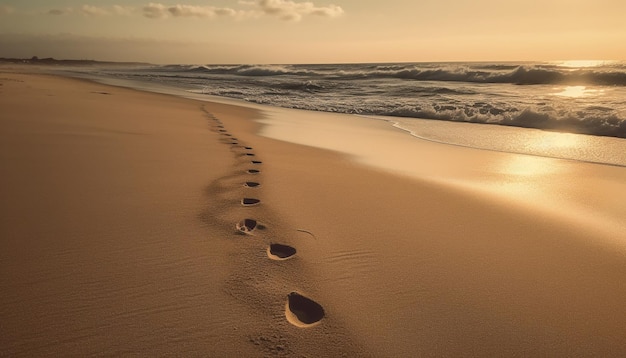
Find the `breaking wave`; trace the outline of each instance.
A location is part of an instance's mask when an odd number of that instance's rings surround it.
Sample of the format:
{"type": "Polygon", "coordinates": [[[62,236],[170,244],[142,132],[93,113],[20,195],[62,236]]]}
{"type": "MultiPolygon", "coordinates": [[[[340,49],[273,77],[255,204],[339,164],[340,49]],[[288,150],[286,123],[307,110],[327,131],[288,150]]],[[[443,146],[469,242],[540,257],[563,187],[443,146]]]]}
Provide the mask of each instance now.
{"type": "Polygon", "coordinates": [[[450,106],[430,106],[424,108],[412,107],[397,108],[385,113],[377,113],[381,115],[407,117],[475,123],[496,124],[511,126],[585,134],[626,138],[626,118],[619,118],[616,114],[597,111],[582,112],[547,110],[527,108],[520,110],[513,108],[508,109],[484,108],[479,109],[471,108],[458,108],[450,106]]]}
{"type": "Polygon", "coordinates": [[[621,66],[609,66],[601,68],[585,68],[577,69],[565,68],[552,65],[522,64],[515,65],[505,64],[485,64],[469,65],[447,64],[391,64],[387,65],[364,65],[348,67],[340,65],[323,67],[310,64],[307,69],[302,65],[244,65],[164,66],[162,68],[170,71],[255,77],[270,76],[307,76],[313,79],[365,80],[370,79],[399,79],[419,81],[431,81],[481,83],[494,83],[524,85],[549,84],[568,84],[618,86],[626,86],[626,69],[621,66]]]}
{"type": "Polygon", "coordinates": [[[393,116],[462,122],[485,123],[626,138],[626,62],[605,63],[592,67],[570,67],[553,63],[521,63],[406,63],[372,64],[277,65],[175,65],[153,67],[141,70],[134,69],[124,74],[118,72],[112,75],[159,82],[206,94],[234,98],[261,104],[309,110],[371,115],[393,116]]]}

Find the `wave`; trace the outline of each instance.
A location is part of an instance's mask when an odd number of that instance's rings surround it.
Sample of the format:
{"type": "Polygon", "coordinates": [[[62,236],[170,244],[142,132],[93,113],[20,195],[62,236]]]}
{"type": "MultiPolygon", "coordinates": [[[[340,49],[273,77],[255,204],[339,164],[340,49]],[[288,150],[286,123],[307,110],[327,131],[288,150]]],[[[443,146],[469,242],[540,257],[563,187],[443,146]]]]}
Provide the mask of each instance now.
{"type": "Polygon", "coordinates": [[[186,66],[179,65],[163,66],[162,71],[176,71],[202,73],[208,75],[227,75],[249,77],[261,77],[292,76],[305,77],[309,80],[327,79],[334,80],[361,80],[394,79],[421,81],[460,82],[494,84],[536,85],[555,84],[621,86],[626,86],[626,69],[622,66],[614,66],[595,68],[566,68],[548,64],[478,64],[472,65],[462,64],[392,64],[364,65],[336,65],[332,66],[308,65],[220,65],[186,66]]]}
{"type": "Polygon", "coordinates": [[[548,106],[529,106],[524,108],[508,107],[500,107],[485,103],[477,103],[470,105],[462,105],[442,104],[415,106],[403,106],[387,105],[383,103],[370,103],[357,106],[352,103],[339,101],[333,102],[323,102],[309,101],[304,97],[299,101],[292,99],[288,101],[281,102],[271,95],[276,93],[263,93],[262,95],[244,97],[245,100],[256,103],[299,109],[351,114],[388,116],[474,123],[492,124],[593,135],[626,138],[626,118],[621,117],[615,110],[599,107],[590,107],[586,110],[570,110],[548,106]]]}
{"type": "Polygon", "coordinates": [[[304,75],[311,75],[315,76],[317,72],[304,69],[295,69],[294,66],[284,65],[216,65],[206,65],[204,66],[195,66],[194,67],[182,69],[187,72],[197,72],[209,74],[227,74],[241,76],[263,76],[304,75]]]}
{"type": "Polygon", "coordinates": [[[448,104],[415,106],[387,106],[379,104],[368,104],[359,106],[339,101],[333,103],[309,101],[305,99],[298,101],[280,102],[271,97],[272,93],[263,93],[271,96],[262,96],[244,97],[246,101],[262,104],[273,105],[297,109],[351,114],[387,116],[488,124],[493,124],[592,135],[626,138],[626,118],[620,117],[615,111],[602,108],[590,108],[585,111],[559,109],[548,106],[542,107],[531,106],[523,108],[508,107],[498,107],[488,104],[460,105],[460,106],[448,104]]]}
{"type": "Polygon", "coordinates": [[[323,85],[317,82],[311,81],[306,81],[302,82],[293,82],[277,84],[276,87],[289,91],[301,91],[309,93],[313,93],[322,92],[327,90],[328,85],[323,85]]]}
{"type": "Polygon", "coordinates": [[[379,113],[370,114],[439,120],[502,125],[594,135],[626,138],[626,118],[621,118],[612,111],[592,108],[588,111],[583,112],[579,111],[566,112],[549,108],[536,108],[528,107],[523,109],[511,108],[498,108],[488,105],[480,108],[460,107],[449,105],[437,105],[421,107],[402,107],[379,113]]]}
{"type": "Polygon", "coordinates": [[[556,84],[596,85],[615,86],[626,86],[626,71],[609,71],[585,70],[568,71],[561,69],[553,69],[537,67],[517,66],[516,68],[507,70],[486,70],[462,68],[445,68],[425,69],[416,67],[393,70],[378,70],[369,72],[351,73],[344,73],[339,75],[340,78],[391,78],[422,81],[430,81],[453,82],[510,84],[523,85],[556,84]]]}
{"type": "Polygon", "coordinates": [[[269,105],[309,110],[371,115],[396,116],[451,121],[485,123],[626,138],[626,106],[623,101],[626,90],[626,66],[620,63],[590,68],[573,68],[543,63],[504,63],[429,63],[419,64],[397,63],[393,64],[287,65],[171,65],[146,70],[118,71],[112,76],[170,84],[205,94],[229,97],[269,105]],[[582,83],[595,85],[570,98],[565,86],[582,83]]]}

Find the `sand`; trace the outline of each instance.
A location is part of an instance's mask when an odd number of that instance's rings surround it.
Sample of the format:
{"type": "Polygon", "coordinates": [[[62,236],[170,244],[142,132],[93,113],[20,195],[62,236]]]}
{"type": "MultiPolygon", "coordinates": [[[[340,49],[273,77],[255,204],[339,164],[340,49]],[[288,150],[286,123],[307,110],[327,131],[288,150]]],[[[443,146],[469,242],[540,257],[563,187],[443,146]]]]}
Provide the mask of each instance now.
{"type": "Polygon", "coordinates": [[[622,168],[474,150],[420,141],[382,122],[190,100],[70,79],[6,71],[0,73],[0,266],[0,356],[84,355],[275,356],[614,356],[626,354],[626,307],[626,259],[624,227],[626,171],[622,168]]]}

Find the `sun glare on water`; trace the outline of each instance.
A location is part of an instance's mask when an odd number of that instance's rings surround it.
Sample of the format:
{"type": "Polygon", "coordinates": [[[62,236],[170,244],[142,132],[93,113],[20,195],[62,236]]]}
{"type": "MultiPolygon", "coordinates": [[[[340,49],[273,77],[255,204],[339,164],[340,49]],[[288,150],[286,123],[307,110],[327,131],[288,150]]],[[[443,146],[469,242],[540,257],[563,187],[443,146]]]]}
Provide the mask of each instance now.
{"type": "MultiPolygon", "coordinates": [[[[507,161],[502,163],[500,171],[503,174],[507,175],[509,179],[513,176],[526,176],[524,177],[533,176],[533,177],[544,176],[552,173],[556,170],[549,165],[549,161],[541,157],[521,155],[517,155],[512,157],[507,161]]],[[[515,180],[511,181],[515,183],[515,180]]]]}
{"type": "Polygon", "coordinates": [[[567,86],[563,87],[559,87],[554,89],[560,92],[555,93],[556,96],[575,98],[585,97],[596,96],[603,94],[604,90],[595,89],[591,89],[586,86],[567,86]]]}
{"type": "MultiPolygon", "coordinates": [[[[525,145],[533,149],[533,151],[541,153],[547,157],[558,156],[564,152],[580,150],[584,150],[586,144],[583,137],[577,134],[556,132],[538,131],[533,131],[532,134],[525,138],[525,145]]],[[[516,155],[511,157],[509,161],[503,163],[500,172],[508,175],[521,176],[532,176],[537,177],[553,173],[556,169],[553,165],[552,160],[540,156],[524,155],[516,155]]]]}
{"type": "Polygon", "coordinates": [[[504,160],[500,164],[495,170],[501,174],[503,179],[497,186],[500,192],[519,199],[539,201],[546,197],[546,188],[543,184],[548,177],[555,177],[561,175],[565,169],[564,162],[554,160],[549,156],[559,156],[559,153],[580,150],[584,150],[585,145],[584,140],[580,135],[569,133],[535,131],[526,138],[526,145],[545,155],[547,157],[531,155],[511,154],[504,160]]]}
{"type": "Polygon", "coordinates": [[[539,133],[534,143],[530,144],[537,148],[544,149],[559,149],[570,150],[574,148],[578,147],[583,144],[582,140],[580,135],[571,133],[551,132],[545,132],[543,133],[539,133]]]}
{"type": "Polygon", "coordinates": [[[575,68],[580,68],[597,67],[605,65],[614,61],[598,60],[569,60],[567,61],[563,61],[558,64],[558,66],[562,67],[575,68]]]}

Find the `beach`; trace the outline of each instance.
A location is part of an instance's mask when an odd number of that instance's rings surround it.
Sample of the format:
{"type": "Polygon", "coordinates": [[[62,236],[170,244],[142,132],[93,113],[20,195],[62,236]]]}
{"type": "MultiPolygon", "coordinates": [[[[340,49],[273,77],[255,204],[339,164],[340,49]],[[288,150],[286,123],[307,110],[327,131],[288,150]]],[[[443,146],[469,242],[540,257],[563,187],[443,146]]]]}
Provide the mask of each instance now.
{"type": "Polygon", "coordinates": [[[27,67],[0,68],[0,195],[0,301],[0,356],[55,356],[126,355],[335,357],[492,356],[619,356],[625,354],[626,298],[626,171],[624,167],[476,149],[420,140],[386,122],[353,116],[193,100],[30,72],[27,67]]]}

